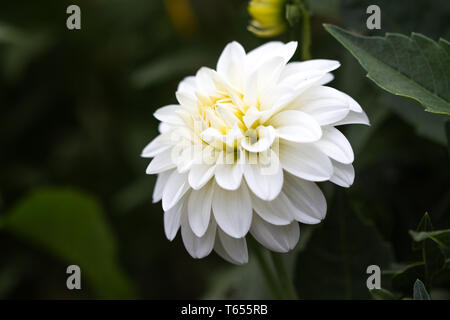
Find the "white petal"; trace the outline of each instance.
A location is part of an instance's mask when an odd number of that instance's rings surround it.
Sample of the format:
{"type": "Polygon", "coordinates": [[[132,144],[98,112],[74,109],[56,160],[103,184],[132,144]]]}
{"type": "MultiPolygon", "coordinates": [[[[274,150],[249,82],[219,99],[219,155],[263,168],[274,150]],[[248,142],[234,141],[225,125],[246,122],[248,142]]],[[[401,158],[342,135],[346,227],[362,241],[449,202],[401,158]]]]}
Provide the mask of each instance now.
{"type": "Polygon", "coordinates": [[[354,111],[359,113],[363,111],[360,105],[351,97],[345,93],[336,89],[330,87],[324,86],[320,86],[318,90],[322,91],[322,95],[327,95],[330,97],[332,97],[340,100],[348,105],[351,111],[354,111]]]}
{"type": "Polygon", "coordinates": [[[232,191],[225,190],[215,184],[212,207],[215,219],[222,230],[232,237],[236,238],[240,238],[245,236],[250,228],[252,216],[252,203],[246,184],[242,182],[238,190],[232,191]]]}
{"type": "Polygon", "coordinates": [[[170,176],[163,191],[162,204],[163,210],[166,211],[173,207],[189,189],[188,178],[186,173],[178,173],[175,169],[170,176]]]}
{"type": "Polygon", "coordinates": [[[327,208],[326,200],[320,188],[313,182],[303,180],[287,173],[285,175],[285,181],[282,193],[284,193],[292,203],[297,210],[292,211],[295,219],[303,223],[312,224],[317,223],[325,217],[327,208]]]}
{"type": "Polygon", "coordinates": [[[264,110],[268,109],[272,106],[274,102],[274,98],[273,91],[275,88],[281,73],[285,65],[285,61],[280,57],[274,57],[266,62],[257,70],[258,74],[258,86],[257,90],[258,94],[258,101],[260,104],[260,109],[264,110]]]}
{"type": "Polygon", "coordinates": [[[241,146],[245,149],[250,152],[262,152],[268,150],[272,145],[276,137],[276,133],[275,129],[271,126],[259,126],[256,130],[257,141],[251,141],[255,138],[248,136],[241,140],[241,146]]]}
{"type": "Polygon", "coordinates": [[[296,210],[295,208],[284,193],[282,191],[278,196],[278,197],[271,201],[264,201],[258,198],[259,197],[252,196],[252,204],[255,211],[259,216],[269,223],[276,225],[286,225],[292,222],[295,217],[291,214],[296,210]]]}
{"type": "Polygon", "coordinates": [[[225,103],[218,103],[220,102],[216,103],[216,111],[219,113],[221,118],[227,126],[232,128],[235,127],[239,128],[238,127],[237,125],[240,121],[234,114],[232,110],[233,110],[234,106],[233,104],[229,102],[225,103]]]}
{"type": "Polygon", "coordinates": [[[215,172],[215,179],[218,185],[222,188],[228,190],[236,190],[240,186],[242,178],[242,166],[238,163],[233,164],[217,164],[215,172]]]}
{"type": "Polygon", "coordinates": [[[360,112],[358,112],[350,111],[347,116],[343,119],[335,123],[332,124],[335,126],[349,124],[359,124],[370,125],[369,119],[364,111],[360,112]]]}
{"type": "Polygon", "coordinates": [[[163,107],[156,110],[154,114],[154,117],[159,120],[163,122],[166,122],[175,125],[184,125],[184,121],[183,120],[177,113],[182,108],[178,105],[169,105],[164,107],[163,107]]]}
{"type": "Polygon", "coordinates": [[[238,42],[234,41],[226,46],[219,58],[216,70],[221,75],[227,79],[232,85],[238,88],[242,88],[244,78],[243,76],[245,64],[245,58],[246,54],[244,49],[238,42]]]}
{"type": "MultiPolygon", "coordinates": [[[[227,148],[229,152],[231,151],[234,153],[236,142],[243,138],[243,135],[237,123],[234,124],[234,125],[228,132],[224,137],[224,141],[228,146],[227,148]]],[[[231,156],[230,159],[232,159],[231,156]]]]}
{"type": "Polygon", "coordinates": [[[353,98],[346,94],[342,92],[341,93],[342,95],[346,97],[349,102],[350,110],[355,112],[359,113],[363,112],[363,109],[361,107],[353,98]]]}
{"type": "Polygon", "coordinates": [[[178,91],[177,90],[176,95],[177,100],[181,106],[186,108],[188,110],[195,110],[197,107],[197,98],[193,95],[183,92],[178,91]]]}
{"type": "Polygon", "coordinates": [[[257,71],[258,77],[257,81],[258,83],[258,93],[261,94],[266,93],[262,90],[273,87],[277,82],[280,75],[285,65],[284,59],[280,57],[274,57],[269,59],[263,64],[259,67],[257,71]]]}
{"type": "Polygon", "coordinates": [[[166,135],[164,135],[160,134],[149,143],[144,149],[141,154],[141,157],[146,158],[154,157],[158,154],[159,154],[173,146],[167,142],[168,139],[166,135]]]}
{"type": "Polygon", "coordinates": [[[253,70],[260,67],[265,61],[274,57],[279,57],[283,58],[285,64],[291,59],[295,52],[297,47],[297,42],[290,42],[286,44],[278,41],[273,41],[264,44],[251,51],[247,55],[247,62],[251,69],[253,70]]]}
{"type": "Polygon", "coordinates": [[[172,170],[169,170],[158,174],[154,189],[152,199],[153,197],[153,203],[155,203],[161,200],[164,188],[171,174],[172,174],[172,170]]]}
{"type": "Polygon", "coordinates": [[[291,41],[287,43],[283,45],[283,46],[280,50],[276,52],[276,54],[282,57],[286,62],[286,63],[291,59],[294,54],[296,50],[298,45],[297,41],[291,41]]]}
{"type": "Polygon", "coordinates": [[[304,143],[318,141],[322,135],[322,131],[319,125],[315,119],[309,115],[303,112],[294,110],[286,110],[275,115],[270,122],[276,129],[277,136],[284,139],[295,142],[302,142],[304,143]]]}
{"type": "Polygon", "coordinates": [[[354,154],[352,148],[350,144],[346,138],[340,131],[333,127],[323,127],[323,138],[314,144],[324,153],[331,158],[339,162],[348,164],[354,162],[354,154]]]}
{"type": "Polygon", "coordinates": [[[195,92],[197,91],[196,78],[193,76],[189,76],[187,77],[186,77],[178,84],[177,91],[182,92],[186,94],[192,96],[190,97],[195,97],[195,92]]]}
{"type": "Polygon", "coordinates": [[[164,212],[164,230],[167,238],[171,241],[174,239],[180,226],[181,216],[183,215],[183,211],[185,211],[185,205],[184,201],[180,201],[173,207],[171,209],[164,212]]]}
{"type": "Polygon", "coordinates": [[[196,85],[199,89],[199,91],[209,96],[209,95],[213,95],[215,92],[215,87],[213,79],[213,72],[215,72],[211,69],[206,67],[202,67],[196,74],[195,78],[196,84],[196,85]]]}
{"type": "Polygon", "coordinates": [[[338,68],[339,68],[340,64],[339,62],[334,60],[320,59],[314,59],[310,60],[301,62],[292,62],[288,64],[282,74],[282,78],[286,78],[292,75],[297,73],[318,72],[325,74],[338,68]]]}
{"type": "Polygon", "coordinates": [[[255,107],[253,106],[249,108],[246,113],[242,118],[247,128],[252,128],[253,124],[260,118],[261,114],[261,112],[255,107]]]}
{"type": "Polygon", "coordinates": [[[288,64],[284,69],[279,78],[279,85],[289,87],[295,89],[297,96],[302,93],[309,89],[314,85],[317,86],[318,81],[324,76],[323,72],[319,70],[297,71],[296,68],[292,68],[293,64],[288,64]]]}
{"type": "Polygon", "coordinates": [[[256,215],[253,219],[252,225],[250,231],[253,237],[264,246],[270,250],[277,252],[287,252],[291,250],[295,247],[298,242],[300,235],[300,229],[297,220],[288,225],[282,226],[276,226],[269,223],[257,216],[256,215]]]}
{"type": "Polygon", "coordinates": [[[330,103],[330,100],[335,100],[334,105],[343,104],[347,106],[350,111],[345,118],[335,119],[335,121],[327,123],[321,123],[322,125],[329,124],[337,125],[353,123],[369,124],[367,117],[363,111],[360,105],[352,98],[348,95],[340,91],[330,87],[324,86],[319,86],[310,89],[305,92],[292,103],[294,105],[301,110],[302,106],[309,103],[314,103],[315,100],[321,100],[326,99],[324,103],[330,103]]]}
{"type": "Polygon", "coordinates": [[[217,240],[214,248],[217,253],[223,258],[228,261],[232,263],[239,264],[244,264],[248,262],[248,252],[245,237],[237,239],[229,236],[225,233],[218,227],[217,234],[217,240]]]}
{"type": "Polygon", "coordinates": [[[348,104],[336,99],[331,99],[327,97],[312,99],[307,99],[302,96],[298,100],[294,102],[295,108],[311,115],[322,126],[334,123],[339,121],[343,119],[347,116],[350,111],[348,104]]]}
{"type": "Polygon", "coordinates": [[[183,145],[182,148],[183,148],[181,153],[179,157],[177,157],[176,161],[177,165],[177,169],[179,173],[184,173],[190,169],[194,164],[197,158],[197,156],[195,153],[195,149],[193,145],[187,146],[183,145]]]}
{"type": "Polygon", "coordinates": [[[334,80],[334,75],[330,73],[325,73],[316,83],[316,85],[323,85],[327,84],[333,80],[334,80]]]}
{"type": "Polygon", "coordinates": [[[172,154],[171,150],[165,150],[165,151],[156,155],[150,163],[147,168],[146,171],[147,174],[156,174],[173,168],[177,165],[172,161],[172,154]]]}
{"type": "Polygon", "coordinates": [[[330,159],[313,145],[296,143],[286,141],[282,141],[280,144],[280,152],[279,158],[283,168],[294,175],[306,180],[315,181],[325,181],[329,179],[333,173],[333,168],[330,159]]]}
{"type": "Polygon", "coordinates": [[[170,131],[171,128],[172,130],[172,126],[169,124],[164,122],[160,122],[158,126],[158,130],[161,134],[170,131]]]}
{"type": "Polygon", "coordinates": [[[209,144],[214,145],[217,140],[218,140],[221,142],[222,142],[222,138],[223,136],[221,132],[215,128],[211,127],[210,127],[205,130],[201,132],[200,136],[202,140],[203,140],[209,144]]]}
{"type": "Polygon", "coordinates": [[[258,101],[258,71],[254,71],[249,77],[248,75],[245,85],[243,102],[252,108],[255,108],[256,110],[256,106],[258,101]]]}
{"type": "Polygon", "coordinates": [[[192,230],[197,237],[202,237],[205,233],[208,227],[210,221],[213,191],[213,187],[212,183],[210,183],[199,190],[192,190],[189,197],[188,202],[188,216],[189,224],[192,230]]]}
{"type": "MultiPolygon", "coordinates": [[[[229,69],[233,67],[236,62],[245,62],[239,59],[244,59],[246,54],[244,49],[241,44],[235,41],[227,44],[220,56],[217,65],[216,69],[219,74],[223,75],[227,75],[229,69]]],[[[236,65],[240,67],[243,65],[236,65]]]]}
{"type": "Polygon", "coordinates": [[[355,176],[355,174],[354,167],[350,164],[343,164],[333,160],[332,161],[334,169],[334,173],[330,179],[330,181],[340,186],[345,187],[349,187],[353,184],[355,176]]]}
{"type": "Polygon", "coordinates": [[[201,164],[194,164],[191,168],[189,173],[188,180],[190,185],[193,189],[197,190],[201,188],[213,177],[215,170],[215,165],[201,164]]]}
{"type": "Polygon", "coordinates": [[[311,101],[325,99],[330,99],[339,101],[344,104],[346,104],[350,109],[350,101],[349,96],[342,92],[338,90],[331,87],[325,86],[316,86],[305,91],[303,95],[298,98],[298,101],[311,101]]]}
{"type": "Polygon", "coordinates": [[[181,231],[183,242],[187,250],[192,257],[198,259],[203,258],[210,254],[214,246],[215,239],[217,226],[213,219],[210,221],[208,229],[202,237],[198,237],[193,233],[187,220],[187,217],[183,217],[181,227],[181,231]]]}
{"type": "Polygon", "coordinates": [[[275,199],[280,192],[283,184],[283,171],[280,165],[278,157],[274,151],[270,150],[270,157],[267,157],[267,161],[264,161],[265,163],[258,162],[257,164],[245,164],[244,174],[247,184],[254,194],[263,200],[268,201],[275,199]]]}

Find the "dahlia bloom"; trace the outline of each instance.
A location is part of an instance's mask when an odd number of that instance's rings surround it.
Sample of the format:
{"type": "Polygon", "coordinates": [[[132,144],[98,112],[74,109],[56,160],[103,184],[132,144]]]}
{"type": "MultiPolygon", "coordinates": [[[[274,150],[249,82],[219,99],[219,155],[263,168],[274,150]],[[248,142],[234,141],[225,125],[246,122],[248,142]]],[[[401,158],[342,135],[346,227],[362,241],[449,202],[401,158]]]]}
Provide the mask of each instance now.
{"type": "Polygon", "coordinates": [[[169,240],[173,240],[181,226],[181,236],[187,250],[193,258],[204,258],[214,249],[223,258],[233,263],[242,264],[248,261],[246,238],[248,232],[266,248],[278,252],[286,252],[294,248],[300,238],[299,223],[315,224],[324,219],[327,207],[325,197],[315,182],[330,181],[342,187],[349,187],[354,181],[353,152],[348,140],[335,126],[355,123],[368,124],[368,118],[357,102],[344,93],[324,85],[334,78],[329,72],[339,67],[339,62],[322,59],[288,63],[296,49],[297,43],[269,42],[247,53],[239,43],[233,42],[226,46],[219,59],[216,70],[203,67],[196,74],[182,80],[175,95],[179,104],[166,106],[157,110],[154,115],[160,121],[159,134],[142,152],[142,157],[154,157],[147,169],[147,174],[158,174],[153,196],[153,202],[162,200],[165,233],[169,240]]]}

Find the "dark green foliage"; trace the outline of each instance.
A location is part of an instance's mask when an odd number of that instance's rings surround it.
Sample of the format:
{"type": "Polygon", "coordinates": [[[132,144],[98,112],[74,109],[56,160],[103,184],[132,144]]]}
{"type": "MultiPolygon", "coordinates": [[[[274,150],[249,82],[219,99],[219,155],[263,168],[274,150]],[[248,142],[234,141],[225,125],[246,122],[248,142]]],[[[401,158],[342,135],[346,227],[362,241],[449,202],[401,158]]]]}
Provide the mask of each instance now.
{"type": "Polygon", "coordinates": [[[103,213],[97,202],[85,194],[69,189],[38,189],[18,203],[7,215],[4,219],[3,229],[23,239],[31,245],[38,247],[64,261],[69,265],[78,265],[87,279],[88,284],[99,298],[134,298],[135,294],[131,284],[117,263],[117,251],[116,244],[113,234],[106,221],[103,213]]]}
{"type": "Polygon", "coordinates": [[[369,294],[366,285],[366,280],[369,276],[366,272],[366,268],[371,265],[378,265],[382,269],[388,267],[392,261],[392,252],[389,244],[384,242],[374,227],[361,221],[352,209],[346,193],[341,190],[335,194],[335,199],[329,208],[327,217],[323,224],[319,226],[310,240],[306,249],[298,255],[297,264],[296,284],[301,298],[312,299],[335,299],[342,298],[349,299],[368,298],[369,294]]]}

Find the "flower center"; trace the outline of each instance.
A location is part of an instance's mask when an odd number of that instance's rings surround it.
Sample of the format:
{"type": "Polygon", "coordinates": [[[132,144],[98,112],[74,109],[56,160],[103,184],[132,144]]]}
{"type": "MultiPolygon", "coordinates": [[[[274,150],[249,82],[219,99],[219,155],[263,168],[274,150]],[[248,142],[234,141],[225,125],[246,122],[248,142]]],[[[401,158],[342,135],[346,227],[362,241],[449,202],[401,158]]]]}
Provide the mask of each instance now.
{"type": "Polygon", "coordinates": [[[227,135],[233,127],[238,127],[244,133],[247,129],[246,125],[244,121],[244,117],[249,107],[244,103],[242,94],[236,93],[232,93],[231,95],[227,93],[219,93],[215,96],[205,96],[197,93],[200,115],[207,127],[216,129],[223,135],[227,135]]]}

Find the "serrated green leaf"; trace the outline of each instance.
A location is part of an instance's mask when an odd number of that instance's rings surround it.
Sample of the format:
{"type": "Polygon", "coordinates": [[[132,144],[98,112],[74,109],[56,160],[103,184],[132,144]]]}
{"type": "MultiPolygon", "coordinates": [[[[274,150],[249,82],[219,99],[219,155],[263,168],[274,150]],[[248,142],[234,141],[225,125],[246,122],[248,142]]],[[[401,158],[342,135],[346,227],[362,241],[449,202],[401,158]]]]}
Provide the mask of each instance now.
{"type": "Polygon", "coordinates": [[[414,99],[423,105],[426,111],[442,114],[450,115],[450,47],[448,42],[441,38],[438,43],[423,35],[414,33],[409,37],[399,34],[388,34],[384,37],[370,37],[357,35],[333,25],[325,25],[325,29],[356,57],[364,69],[368,72],[367,76],[379,86],[390,93],[414,99]]]}
{"type": "Polygon", "coordinates": [[[409,232],[412,237],[416,242],[420,242],[426,239],[430,239],[440,246],[447,249],[450,249],[450,229],[445,229],[447,230],[443,230],[428,232],[419,232],[410,230],[409,232]]]}
{"type": "Polygon", "coordinates": [[[421,280],[417,279],[415,283],[414,284],[413,295],[413,299],[416,300],[431,300],[430,296],[427,291],[424,284],[421,280]]]}
{"type": "MultiPolygon", "coordinates": [[[[38,189],[18,203],[5,217],[4,226],[7,231],[37,247],[59,258],[69,265],[80,265],[83,282],[84,276],[99,298],[131,298],[135,296],[133,287],[118,265],[117,261],[115,240],[98,203],[87,195],[77,191],[68,189],[49,189],[38,189]]],[[[65,274],[65,269],[60,271],[65,274]]]]}

